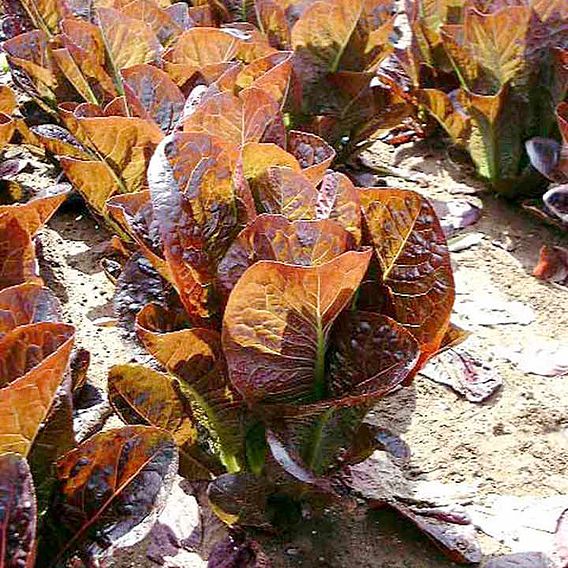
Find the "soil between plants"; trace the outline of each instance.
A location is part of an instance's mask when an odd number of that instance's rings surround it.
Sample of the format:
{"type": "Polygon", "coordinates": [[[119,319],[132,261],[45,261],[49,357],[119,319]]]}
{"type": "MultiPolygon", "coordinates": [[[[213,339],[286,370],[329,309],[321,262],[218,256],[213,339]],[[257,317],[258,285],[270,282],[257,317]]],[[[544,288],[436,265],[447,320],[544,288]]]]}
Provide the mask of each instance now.
{"type": "MultiPolygon", "coordinates": [[[[501,348],[518,344],[526,346],[537,340],[568,341],[568,289],[536,280],[531,274],[543,244],[568,246],[568,236],[539,222],[516,206],[487,193],[477,193],[473,199],[483,203],[482,219],[464,232],[482,232],[485,236],[479,244],[451,256],[457,276],[458,302],[484,294],[498,294],[532,307],[536,319],[528,325],[510,324],[490,327],[463,324],[474,333],[474,341],[503,377],[503,388],[482,405],[469,402],[448,388],[420,376],[413,385],[386,398],[370,415],[368,419],[399,434],[411,448],[412,456],[406,467],[409,478],[476,485],[476,505],[495,495],[545,496],[568,495],[568,377],[542,377],[524,373],[494,354],[501,348]],[[508,236],[515,247],[510,253],[492,243],[508,236]]],[[[96,222],[77,199],[63,206],[40,236],[42,250],[40,265],[44,279],[63,304],[65,319],[77,327],[77,344],[92,352],[88,383],[100,390],[97,417],[92,418],[94,430],[101,417],[111,414],[103,399],[107,373],[111,365],[134,361],[143,362],[150,359],[134,341],[103,318],[112,317],[113,285],[107,280],[98,262],[110,234],[96,222]]],[[[261,542],[276,568],[298,566],[416,568],[453,566],[414,528],[389,511],[370,512],[362,506],[352,513],[331,509],[323,517],[308,519],[287,533],[261,542]]],[[[389,186],[413,189],[435,199],[469,198],[484,188],[464,166],[454,163],[438,142],[427,141],[395,148],[378,143],[365,154],[364,162],[382,167],[393,167],[406,177],[383,176],[389,186]]],[[[42,166],[17,178],[25,185],[36,189],[51,184],[58,173],[54,167],[42,166]]],[[[486,558],[509,552],[508,547],[480,532],[480,540],[486,558]]],[[[142,547],[139,554],[120,562],[120,566],[157,566],[144,556],[142,547]]],[[[110,415],[105,426],[118,424],[118,418],[110,415]]],[[[23,150],[13,147],[8,153],[19,156],[23,150]]]]}

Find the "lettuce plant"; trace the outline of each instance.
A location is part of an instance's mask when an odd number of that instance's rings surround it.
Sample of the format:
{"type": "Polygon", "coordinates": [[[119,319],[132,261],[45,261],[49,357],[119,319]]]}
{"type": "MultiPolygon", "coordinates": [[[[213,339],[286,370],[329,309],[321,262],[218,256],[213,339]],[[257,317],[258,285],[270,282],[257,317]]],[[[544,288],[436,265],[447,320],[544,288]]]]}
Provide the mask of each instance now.
{"type": "Polygon", "coordinates": [[[449,322],[454,296],[454,283],[445,239],[431,204],[417,193],[396,189],[358,189],[342,174],[331,172],[312,180],[305,170],[274,164],[249,179],[246,190],[254,208],[246,207],[242,177],[234,166],[234,148],[248,128],[244,124],[233,145],[200,130],[167,136],[160,144],[149,166],[149,191],[111,198],[108,210],[131,235],[165,281],[177,291],[180,302],[150,303],[139,312],[136,322],[138,337],[167,373],[130,365],[115,367],[108,378],[112,404],[125,421],[169,429],[180,447],[187,475],[210,479],[209,497],[218,515],[231,524],[267,526],[269,503],[278,495],[337,494],[332,481],[344,465],[364,459],[373,449],[371,437],[364,435],[363,417],[378,399],[411,380],[427,358],[460,335],[449,322]],[[210,436],[205,444],[186,420],[188,416],[204,425],[210,436]]]}
{"type": "Polygon", "coordinates": [[[546,137],[555,134],[554,111],[557,104],[564,99],[568,83],[566,13],[563,2],[532,2],[521,0],[510,3],[497,0],[467,0],[433,3],[412,0],[406,3],[413,33],[411,48],[398,56],[398,69],[391,77],[408,85],[417,102],[440,123],[455,144],[463,148],[470,154],[479,175],[501,194],[514,195],[528,190],[541,180],[531,173],[523,142],[535,136],[546,137]]]}
{"type": "Polygon", "coordinates": [[[62,566],[71,555],[78,555],[84,559],[113,544],[125,533],[159,509],[177,466],[177,451],[171,435],[163,430],[143,426],[125,427],[98,434],[77,446],[74,437],[72,419],[71,377],[68,370],[74,339],[74,328],[61,322],[61,312],[58,302],[48,289],[34,283],[23,283],[0,291],[0,449],[0,563],[4,566],[62,566]],[[123,459],[117,461],[116,456],[122,452],[123,459]],[[129,507],[131,512],[125,517],[124,512],[129,507]],[[99,537],[104,531],[105,539],[99,537]]]}
{"type": "Polygon", "coordinates": [[[377,67],[393,50],[394,20],[395,16],[394,3],[389,0],[318,0],[314,2],[269,0],[255,0],[256,14],[259,27],[279,49],[293,49],[297,96],[289,101],[293,124],[297,127],[315,132],[336,147],[345,149],[345,156],[356,150],[359,146],[397,126],[412,112],[397,84],[385,85],[375,78],[377,67]]]}

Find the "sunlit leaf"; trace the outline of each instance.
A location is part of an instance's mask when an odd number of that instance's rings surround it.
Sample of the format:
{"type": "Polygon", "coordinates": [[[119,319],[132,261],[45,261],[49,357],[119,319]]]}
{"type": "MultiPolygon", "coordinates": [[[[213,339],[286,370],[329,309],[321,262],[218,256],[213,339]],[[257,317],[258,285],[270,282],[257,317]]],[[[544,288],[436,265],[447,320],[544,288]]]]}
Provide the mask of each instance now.
{"type": "Polygon", "coordinates": [[[0,412],[3,417],[0,427],[0,451],[13,451],[26,456],[42,423],[47,416],[53,402],[57,390],[61,384],[69,359],[73,343],[74,327],[57,323],[40,323],[19,327],[5,334],[0,340],[0,353],[3,364],[0,370],[0,412]]]}
{"type": "Polygon", "coordinates": [[[72,113],[67,113],[66,119],[74,134],[89,150],[89,159],[79,159],[75,156],[60,156],[60,163],[67,176],[76,189],[81,193],[95,212],[102,215],[106,214],[105,203],[114,194],[140,191],[147,188],[146,172],[151,154],[164,135],[156,125],[143,119],[117,116],[86,118],[77,115],[79,107],[72,113]]]}
{"type": "Polygon", "coordinates": [[[255,185],[255,198],[261,211],[268,213],[280,214],[291,220],[308,219],[315,219],[318,196],[318,192],[314,185],[302,174],[286,167],[271,167],[258,179],[255,185]]]}
{"type": "Polygon", "coordinates": [[[170,376],[137,364],[115,365],[110,369],[108,381],[109,399],[114,408],[125,421],[130,424],[147,424],[170,432],[178,445],[182,445],[187,442],[194,443],[197,438],[197,431],[191,419],[191,410],[181,395],[178,388],[170,376]]]}
{"type": "Polygon", "coordinates": [[[261,214],[238,235],[218,267],[217,275],[219,284],[225,294],[229,293],[248,267],[261,260],[273,260],[295,265],[314,266],[324,263],[355,247],[351,235],[338,224],[332,220],[309,221],[290,221],[283,216],[261,214]]]}
{"type": "Polygon", "coordinates": [[[309,133],[292,130],[288,133],[287,151],[297,158],[302,168],[302,174],[315,184],[319,183],[335,157],[335,152],[331,146],[318,136],[309,133]]]}
{"type": "Polygon", "coordinates": [[[157,61],[161,52],[161,47],[159,41],[152,31],[149,25],[137,19],[128,16],[123,13],[111,8],[100,8],[97,12],[100,24],[100,29],[105,41],[105,46],[112,61],[113,68],[116,74],[119,70],[136,65],[157,61]]]}
{"type": "Polygon", "coordinates": [[[178,86],[182,86],[198,71],[205,74],[210,81],[216,80],[226,68],[226,64],[230,62],[236,55],[240,43],[239,39],[222,29],[203,27],[196,27],[188,30],[179,36],[174,46],[167,50],[163,57],[166,71],[178,86]]]}
{"type": "Polygon", "coordinates": [[[215,138],[206,134],[184,133],[166,138],[156,151],[151,161],[148,174],[154,214],[159,230],[164,249],[164,257],[169,266],[175,287],[190,316],[196,321],[209,315],[209,294],[213,273],[212,264],[223,255],[238,230],[238,221],[232,177],[237,156],[234,150],[215,138]]]}
{"type": "Polygon", "coordinates": [[[286,102],[292,69],[292,54],[288,52],[278,52],[252,61],[236,76],[236,85],[241,89],[253,87],[266,91],[274,100],[282,105],[286,102]]]}
{"type": "Polygon", "coordinates": [[[32,282],[40,285],[42,281],[39,277],[37,264],[35,256],[35,247],[29,234],[20,224],[16,218],[11,217],[4,220],[0,216],[0,289],[2,289],[20,284],[26,282],[32,282]]]}
{"type": "Polygon", "coordinates": [[[122,9],[122,12],[127,14],[129,17],[137,19],[147,24],[152,30],[162,45],[166,46],[172,43],[186,29],[180,23],[173,18],[169,11],[160,7],[157,3],[152,0],[133,0],[122,9]]]}
{"type": "Polygon", "coordinates": [[[255,0],[255,10],[260,29],[267,35],[271,45],[278,49],[287,49],[290,45],[291,41],[290,28],[288,23],[283,5],[277,0],[255,0]]]}
{"type": "Polygon", "coordinates": [[[53,56],[62,72],[85,100],[93,103],[109,101],[118,94],[112,69],[107,70],[107,55],[103,36],[99,27],[91,23],[73,18],[62,20],[61,25],[62,32],[60,36],[62,47],[53,50],[53,56]]]}
{"type": "Polygon", "coordinates": [[[243,445],[242,422],[242,400],[229,384],[219,334],[215,331],[202,328],[187,329],[162,333],[143,327],[141,314],[138,319],[138,336],[151,354],[171,373],[179,378],[182,392],[197,405],[211,434],[218,441],[221,458],[229,471],[239,471],[242,458],[243,445]]]}
{"type": "Polygon", "coordinates": [[[300,70],[306,72],[308,78],[312,78],[308,74],[318,74],[337,71],[339,63],[361,16],[363,4],[362,0],[332,0],[330,1],[316,1],[305,11],[292,29],[291,37],[293,49],[308,60],[302,62],[300,70]],[[305,69],[309,64],[312,69],[305,69]]]}
{"type": "Polygon", "coordinates": [[[443,232],[431,204],[417,193],[411,191],[394,189],[366,189],[359,192],[364,217],[368,232],[368,238],[373,245],[380,264],[383,280],[389,291],[392,310],[391,316],[414,334],[421,346],[422,353],[426,357],[438,349],[447,330],[455,293],[449,254],[443,232]]]}
{"type": "Polygon", "coordinates": [[[152,427],[142,426],[129,426],[96,434],[78,447],[61,458],[56,466],[59,485],[52,507],[52,514],[58,523],[52,523],[49,538],[42,542],[44,549],[39,554],[53,554],[53,563],[61,562],[72,552],[81,549],[89,554],[94,554],[111,545],[135,526],[138,531],[150,530],[151,524],[140,525],[146,520],[152,522],[152,513],[159,513],[171,486],[179,462],[174,441],[169,433],[152,427]],[[104,533],[105,539],[99,537],[104,533]]]}
{"type": "Polygon", "coordinates": [[[358,191],[344,174],[333,172],[325,175],[319,189],[317,201],[316,213],[317,219],[330,219],[334,220],[352,234],[352,235],[358,245],[361,241],[362,222],[360,201],[358,191]]]}
{"type": "Polygon", "coordinates": [[[449,96],[440,90],[432,89],[423,89],[418,92],[418,102],[423,105],[442,126],[450,136],[453,141],[457,143],[462,143],[468,134],[469,124],[468,118],[460,108],[456,106],[449,96]]]}
{"type": "Polygon", "coordinates": [[[12,89],[6,85],[2,85],[0,88],[0,112],[9,115],[11,115],[18,105],[16,98],[12,89]]]}
{"type": "Polygon", "coordinates": [[[11,287],[0,291],[0,337],[4,334],[19,326],[43,322],[57,322],[62,320],[61,307],[58,300],[48,288],[33,284],[23,284],[18,286],[11,287]]]}
{"type": "Polygon", "coordinates": [[[4,149],[6,145],[10,142],[13,136],[16,129],[16,126],[12,118],[4,114],[0,113],[0,151],[4,149]]]}
{"type": "Polygon", "coordinates": [[[248,402],[306,400],[313,397],[317,400],[325,390],[325,354],[331,325],[341,310],[346,307],[364,275],[372,253],[368,250],[364,252],[348,252],[322,265],[311,267],[292,266],[272,261],[260,261],[246,271],[231,292],[224,316],[223,331],[223,347],[228,363],[231,381],[248,402]]]}
{"type": "Polygon", "coordinates": [[[5,51],[16,83],[32,95],[55,107],[57,100],[72,100],[73,94],[69,84],[66,84],[58,68],[55,64],[48,42],[48,35],[43,30],[33,30],[8,40],[3,45],[3,50],[5,51]]]}
{"type": "Polygon", "coordinates": [[[35,198],[24,204],[0,206],[0,289],[19,284],[27,281],[40,283],[35,256],[35,249],[32,239],[35,234],[50,217],[67,197],[67,191],[61,191],[53,194],[35,198]]]}
{"type": "Polygon", "coordinates": [[[32,479],[27,462],[24,457],[11,453],[6,453],[0,456],[0,565],[6,568],[33,568],[36,550],[36,535],[37,515],[35,493],[32,479]]]}
{"type": "Polygon", "coordinates": [[[166,135],[176,127],[184,107],[185,100],[181,92],[166,73],[153,66],[145,64],[131,67],[121,72],[125,85],[126,100],[136,116],[149,120],[153,120],[166,135]]]}
{"type": "Polygon", "coordinates": [[[267,128],[279,111],[278,103],[265,91],[255,87],[242,90],[238,97],[228,92],[219,93],[206,98],[184,122],[183,128],[185,132],[204,132],[241,146],[247,142],[259,142],[267,128]]]}

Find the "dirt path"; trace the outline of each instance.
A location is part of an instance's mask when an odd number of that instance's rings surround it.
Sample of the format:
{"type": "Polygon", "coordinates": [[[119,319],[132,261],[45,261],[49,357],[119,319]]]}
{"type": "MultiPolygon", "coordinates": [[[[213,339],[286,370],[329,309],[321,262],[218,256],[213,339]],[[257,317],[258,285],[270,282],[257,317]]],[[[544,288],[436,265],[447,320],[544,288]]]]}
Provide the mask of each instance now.
{"type": "MultiPolygon", "coordinates": [[[[368,419],[401,435],[413,452],[406,469],[409,478],[464,484],[475,489],[469,506],[479,509],[490,506],[497,496],[550,498],[568,495],[568,451],[568,380],[564,377],[546,377],[525,373],[502,357],[503,348],[530,347],[538,341],[561,341],[568,350],[568,289],[538,281],[530,275],[542,244],[568,244],[568,237],[535,221],[522,211],[490,195],[480,195],[484,213],[478,223],[464,232],[483,233],[480,243],[453,255],[457,284],[456,321],[474,333],[467,343],[498,371],[503,380],[503,388],[483,404],[469,402],[446,387],[421,377],[410,387],[398,391],[377,407],[368,419]],[[535,314],[532,322],[488,326],[476,323],[483,311],[478,302],[493,298],[519,302],[535,314]],[[514,250],[508,252],[492,243],[505,240],[507,235],[514,250]]],[[[103,243],[110,237],[76,201],[62,209],[40,236],[43,247],[42,273],[63,304],[66,318],[78,328],[78,343],[93,354],[88,383],[103,390],[109,366],[133,360],[143,361],[148,356],[115,327],[97,325],[112,315],[112,286],[98,265],[103,243]]],[[[307,519],[300,526],[277,538],[263,540],[276,567],[302,566],[412,568],[453,566],[415,529],[388,511],[368,512],[362,507],[351,514],[331,509],[322,519],[307,519]]],[[[394,166],[410,174],[412,181],[396,177],[385,178],[389,185],[412,188],[436,199],[472,198],[470,193],[482,187],[433,145],[424,143],[395,150],[379,144],[366,157],[366,162],[394,166]]],[[[478,532],[487,557],[516,550],[534,550],[537,544],[490,537],[478,532]]],[[[48,168],[27,176],[23,183],[38,186],[54,178],[54,170],[48,168]]],[[[102,394],[90,419],[92,423],[109,412],[102,394]]],[[[120,566],[156,566],[142,557],[131,557],[120,566]]]]}

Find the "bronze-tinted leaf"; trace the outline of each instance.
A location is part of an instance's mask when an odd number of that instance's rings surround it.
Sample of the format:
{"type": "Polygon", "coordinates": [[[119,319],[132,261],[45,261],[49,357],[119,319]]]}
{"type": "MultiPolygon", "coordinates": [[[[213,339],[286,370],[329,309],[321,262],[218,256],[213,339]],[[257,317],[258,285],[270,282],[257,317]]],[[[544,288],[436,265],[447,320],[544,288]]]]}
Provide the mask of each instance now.
{"type": "Polygon", "coordinates": [[[253,61],[244,68],[236,77],[236,86],[241,89],[253,87],[266,91],[272,98],[282,106],[286,102],[292,69],[292,54],[288,52],[277,52],[253,61]]]}
{"type": "Polygon", "coordinates": [[[168,375],[137,364],[115,365],[110,369],[108,379],[109,399],[114,408],[127,424],[147,424],[170,432],[177,444],[181,446],[185,443],[194,443],[197,439],[197,431],[192,421],[191,410],[187,403],[180,394],[179,389],[172,378],[168,375]]]}
{"type": "Polygon", "coordinates": [[[80,134],[82,140],[94,153],[97,159],[86,160],[69,157],[60,157],[60,163],[68,178],[97,214],[106,214],[105,203],[114,194],[141,191],[147,187],[146,172],[151,155],[163,135],[156,125],[143,119],[114,116],[87,118],[77,117],[78,108],[74,115],[66,116],[74,125],[76,137],[80,134]]]}
{"type": "Polygon", "coordinates": [[[159,41],[152,31],[149,25],[137,19],[130,17],[119,11],[111,8],[100,8],[97,12],[99,20],[100,29],[103,36],[108,54],[112,61],[112,66],[116,73],[122,69],[140,64],[149,63],[157,61],[161,52],[161,47],[159,41]]]}
{"type": "Polygon", "coordinates": [[[419,194],[411,191],[395,189],[366,189],[359,192],[369,240],[373,244],[381,267],[383,280],[391,295],[392,311],[391,316],[413,333],[419,342],[424,358],[438,349],[447,330],[455,294],[453,278],[448,249],[442,229],[431,204],[419,194]]]}
{"type": "Polygon", "coordinates": [[[306,62],[300,69],[306,73],[306,78],[313,74],[320,74],[337,71],[341,59],[355,29],[362,12],[363,2],[359,0],[330,0],[328,1],[316,1],[305,11],[292,29],[291,39],[294,50],[308,56],[312,69],[306,69],[306,62]]]}
{"type": "Polygon", "coordinates": [[[118,91],[112,71],[107,71],[106,50],[101,30],[97,25],[81,20],[73,18],[62,20],[61,25],[62,33],[59,37],[63,47],[52,50],[53,56],[59,67],[63,73],[85,101],[92,103],[107,102],[117,95],[118,91]]]}
{"type": "Polygon", "coordinates": [[[255,0],[255,7],[256,15],[261,31],[267,35],[271,45],[277,49],[287,49],[291,44],[290,28],[286,18],[285,7],[277,0],[255,0]]]}
{"type": "Polygon", "coordinates": [[[196,27],[188,30],[179,36],[174,46],[167,50],[163,57],[165,70],[177,85],[182,86],[198,71],[210,81],[217,80],[226,69],[228,64],[236,55],[240,42],[235,36],[221,29],[205,27],[196,27]]]}
{"type": "Polygon", "coordinates": [[[267,128],[279,111],[278,103],[265,91],[255,87],[242,90],[238,97],[228,92],[224,92],[206,97],[190,116],[186,117],[183,127],[185,132],[204,132],[239,146],[248,142],[259,142],[267,128]]]}
{"type": "Polygon", "coordinates": [[[4,568],[33,568],[35,559],[37,514],[34,486],[29,467],[24,457],[11,453],[0,454],[0,565],[4,568]]]}
{"type": "Polygon", "coordinates": [[[249,142],[243,146],[242,151],[243,173],[244,177],[254,185],[258,180],[262,176],[267,172],[270,167],[281,166],[300,172],[301,168],[299,162],[293,155],[274,143],[261,143],[249,142]]]}
{"type": "Polygon", "coordinates": [[[15,123],[11,117],[5,114],[0,113],[0,152],[10,142],[13,136],[16,129],[15,123]]]}
{"type": "Polygon", "coordinates": [[[334,329],[333,345],[335,350],[330,365],[330,391],[334,397],[368,394],[379,398],[407,380],[414,370],[420,356],[419,344],[408,330],[387,316],[366,312],[359,311],[342,315],[334,329]]]}
{"type": "Polygon", "coordinates": [[[213,275],[212,264],[223,255],[238,230],[238,223],[232,177],[237,156],[235,151],[224,144],[218,139],[206,134],[184,133],[168,137],[157,149],[151,161],[148,174],[154,214],[164,249],[164,256],[169,265],[174,285],[191,318],[198,322],[209,315],[209,290],[213,275]]]}
{"type": "Polygon", "coordinates": [[[147,24],[152,30],[162,45],[167,46],[174,42],[177,38],[185,29],[172,16],[168,10],[164,9],[152,0],[134,0],[126,5],[121,11],[130,17],[137,19],[147,24]]]}
{"type": "Polygon", "coordinates": [[[134,239],[145,256],[164,279],[168,281],[173,281],[168,264],[164,258],[163,248],[158,230],[154,221],[154,214],[149,190],[114,196],[106,202],[106,208],[113,219],[128,235],[134,239]]]}
{"type": "Polygon", "coordinates": [[[41,277],[39,279],[37,264],[35,257],[35,247],[28,232],[22,227],[16,218],[12,217],[4,221],[0,217],[0,290],[26,282],[32,282],[38,284],[42,283],[41,277]]]}
{"type": "Polygon", "coordinates": [[[313,183],[317,185],[322,179],[326,171],[330,166],[335,156],[335,151],[321,138],[313,134],[294,130],[291,130],[288,134],[287,151],[297,158],[302,168],[302,173],[313,183]]]}
{"type": "Polygon", "coordinates": [[[450,97],[442,91],[435,89],[422,89],[417,92],[417,97],[419,104],[423,105],[427,110],[441,125],[446,131],[455,143],[463,143],[468,134],[469,124],[468,116],[464,113],[462,109],[456,106],[450,97]]]}
{"type": "Polygon", "coordinates": [[[74,95],[73,90],[69,84],[65,81],[53,59],[47,34],[41,30],[32,30],[8,40],[3,45],[3,49],[6,53],[16,83],[32,95],[54,107],[58,100],[72,100],[74,95]]]}
{"type": "Polygon", "coordinates": [[[58,208],[65,200],[68,194],[68,190],[62,190],[52,194],[48,194],[33,199],[26,203],[7,206],[0,206],[0,223],[5,222],[9,219],[16,218],[21,226],[27,231],[30,236],[34,236],[41,227],[48,221],[58,208]]]}
{"type": "MultiPolygon", "coordinates": [[[[56,466],[59,486],[52,508],[52,513],[58,524],[52,523],[50,538],[44,540],[43,545],[47,550],[40,550],[40,554],[51,554],[53,564],[61,563],[69,553],[82,549],[93,555],[112,544],[135,526],[140,531],[142,522],[147,519],[151,521],[152,513],[157,514],[163,505],[177,469],[178,459],[175,443],[170,434],[156,428],[144,426],[129,426],[96,434],[78,447],[61,458],[56,466]],[[105,535],[104,540],[100,538],[101,533],[105,535]]],[[[147,523],[143,526],[148,530],[152,526],[147,523]]]]}
{"type": "Polygon", "coordinates": [[[271,167],[258,179],[255,185],[255,198],[261,211],[268,213],[280,214],[291,220],[308,219],[315,219],[318,196],[318,192],[316,188],[303,174],[286,167],[271,167]]]}
{"type": "Polygon", "coordinates": [[[333,219],[351,233],[357,244],[361,243],[362,220],[360,200],[358,191],[344,174],[333,172],[325,175],[318,192],[316,217],[319,219],[333,219]]]}
{"type": "Polygon", "coordinates": [[[24,204],[0,206],[0,289],[27,282],[41,283],[38,273],[35,255],[35,249],[32,238],[41,227],[51,216],[67,196],[66,190],[54,194],[36,198],[24,204]]]}
{"type": "Polygon", "coordinates": [[[350,234],[335,222],[330,220],[310,221],[290,221],[283,216],[261,214],[239,234],[218,266],[217,277],[224,294],[228,295],[247,268],[260,260],[273,260],[290,264],[306,266],[313,266],[325,263],[354,247],[354,241],[350,234]]]}
{"type": "Polygon", "coordinates": [[[131,67],[121,72],[124,83],[126,98],[129,106],[137,116],[155,122],[165,134],[170,133],[176,126],[183,110],[185,101],[181,92],[167,74],[156,67],[145,64],[131,67]]]}
{"type": "Polygon", "coordinates": [[[139,317],[137,329],[139,337],[151,354],[171,373],[180,379],[180,386],[184,394],[197,405],[211,434],[217,443],[220,456],[228,470],[234,472],[239,470],[243,450],[242,417],[242,399],[229,385],[219,334],[215,331],[202,328],[195,328],[163,333],[156,332],[140,325],[143,318],[139,317]]]}
{"type": "Polygon", "coordinates": [[[55,481],[55,462],[63,455],[75,447],[76,443],[73,428],[73,407],[72,384],[70,374],[66,373],[62,383],[57,391],[48,414],[41,425],[28,452],[27,459],[33,476],[38,506],[38,510],[45,512],[48,506],[55,481]]]}
{"type": "Polygon", "coordinates": [[[0,295],[0,337],[4,334],[19,326],[43,322],[57,322],[62,320],[61,307],[58,300],[49,289],[35,284],[23,284],[1,290],[0,295]]]}
{"type": "Polygon", "coordinates": [[[223,346],[230,373],[231,381],[248,402],[278,402],[319,399],[325,391],[325,356],[330,328],[337,315],[345,308],[364,276],[372,251],[361,252],[347,252],[324,264],[313,267],[299,267],[271,261],[261,261],[249,268],[233,288],[225,311],[223,327],[223,346]]]}
{"type": "Polygon", "coordinates": [[[17,107],[18,105],[16,98],[12,89],[6,85],[2,85],[0,88],[0,112],[7,115],[11,115],[17,107]]]}
{"type": "Polygon", "coordinates": [[[0,422],[0,450],[14,452],[26,455],[42,423],[48,415],[57,390],[61,384],[69,359],[73,343],[74,327],[57,323],[40,323],[19,327],[5,334],[0,340],[0,359],[3,363],[0,367],[0,414],[3,418],[0,422]]]}

